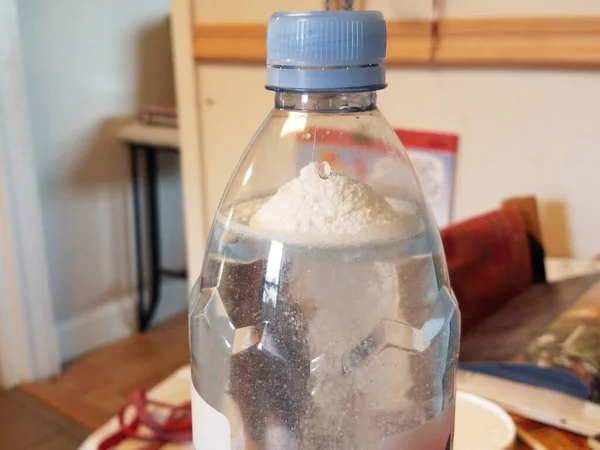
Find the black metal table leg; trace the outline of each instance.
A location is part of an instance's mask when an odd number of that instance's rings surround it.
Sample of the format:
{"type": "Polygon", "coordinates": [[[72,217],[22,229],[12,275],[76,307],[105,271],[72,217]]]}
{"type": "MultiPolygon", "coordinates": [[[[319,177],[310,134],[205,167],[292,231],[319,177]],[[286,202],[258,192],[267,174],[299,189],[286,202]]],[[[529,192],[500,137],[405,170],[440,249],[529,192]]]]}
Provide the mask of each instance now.
{"type": "Polygon", "coordinates": [[[137,306],[138,322],[138,326],[141,330],[142,319],[144,315],[144,287],[143,283],[144,275],[144,270],[142,252],[142,227],[140,207],[138,156],[139,147],[135,144],[130,144],[129,148],[131,159],[131,172],[132,182],[134,223],[135,245],[135,253],[136,275],[138,301],[137,306]]]}
{"type": "Polygon", "coordinates": [[[160,293],[161,275],[160,227],[159,221],[158,194],[157,155],[153,148],[146,148],[146,168],[148,208],[149,259],[150,261],[150,281],[148,305],[147,309],[141,317],[140,326],[141,331],[145,331],[149,326],[158,306],[160,293]]]}
{"type": "Polygon", "coordinates": [[[160,230],[160,217],[158,195],[158,151],[177,153],[176,149],[156,147],[138,144],[130,143],[131,169],[134,217],[136,280],[137,286],[138,303],[137,307],[139,330],[143,332],[149,328],[156,312],[160,299],[162,278],[166,277],[178,279],[187,279],[187,274],[185,269],[162,268],[161,263],[160,230]],[[140,195],[139,156],[141,152],[145,165],[146,172],[144,189],[147,199],[146,215],[142,218],[140,195]],[[148,277],[148,296],[146,302],[145,289],[145,276],[143,227],[145,224],[147,232],[147,260],[149,264],[148,277]]]}

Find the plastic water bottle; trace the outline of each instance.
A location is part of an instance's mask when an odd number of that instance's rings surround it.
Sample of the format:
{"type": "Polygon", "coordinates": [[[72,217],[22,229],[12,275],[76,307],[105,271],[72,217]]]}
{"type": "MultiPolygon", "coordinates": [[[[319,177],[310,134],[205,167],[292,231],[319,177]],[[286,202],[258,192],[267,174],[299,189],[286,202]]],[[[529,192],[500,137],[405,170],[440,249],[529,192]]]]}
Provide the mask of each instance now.
{"type": "Polygon", "coordinates": [[[269,22],[267,44],[267,89],[274,91],[275,106],[250,143],[224,191],[210,234],[202,273],[191,295],[190,334],[192,358],[194,447],[198,450],[442,450],[452,448],[456,374],[459,340],[459,312],[450,286],[439,232],[402,145],[376,105],[377,91],[385,87],[386,24],[379,12],[274,13],[269,22]]]}

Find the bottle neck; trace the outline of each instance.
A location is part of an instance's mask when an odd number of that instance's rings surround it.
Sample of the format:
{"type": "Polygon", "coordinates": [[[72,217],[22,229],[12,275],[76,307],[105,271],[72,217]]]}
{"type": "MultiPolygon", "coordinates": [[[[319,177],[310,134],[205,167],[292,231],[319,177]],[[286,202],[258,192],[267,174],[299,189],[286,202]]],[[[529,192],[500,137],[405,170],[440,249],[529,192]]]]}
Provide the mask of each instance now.
{"type": "Polygon", "coordinates": [[[280,109],[289,110],[340,113],[346,112],[367,111],[376,109],[376,104],[377,96],[376,91],[354,92],[350,92],[312,93],[308,92],[302,93],[281,91],[275,93],[275,108],[280,109]]]}

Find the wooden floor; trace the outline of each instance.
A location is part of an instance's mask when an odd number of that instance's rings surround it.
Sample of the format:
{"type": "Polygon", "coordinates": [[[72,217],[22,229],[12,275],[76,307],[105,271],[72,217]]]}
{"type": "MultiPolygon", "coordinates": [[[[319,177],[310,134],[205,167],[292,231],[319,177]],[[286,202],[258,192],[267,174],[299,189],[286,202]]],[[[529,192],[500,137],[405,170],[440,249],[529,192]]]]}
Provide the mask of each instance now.
{"type": "MultiPolygon", "coordinates": [[[[181,316],[161,324],[145,334],[138,334],[119,342],[102,348],[77,360],[66,367],[63,373],[56,379],[41,383],[22,385],[21,390],[89,430],[93,430],[99,427],[116,413],[123,404],[131,391],[137,388],[149,388],[172,373],[178,368],[189,363],[187,316],[181,316]]],[[[0,445],[0,449],[22,447],[7,447],[0,445]]]]}
{"type": "Polygon", "coordinates": [[[78,448],[88,434],[87,430],[27,395],[17,391],[0,392],[0,449],[53,450],[72,450],[78,448]]]}

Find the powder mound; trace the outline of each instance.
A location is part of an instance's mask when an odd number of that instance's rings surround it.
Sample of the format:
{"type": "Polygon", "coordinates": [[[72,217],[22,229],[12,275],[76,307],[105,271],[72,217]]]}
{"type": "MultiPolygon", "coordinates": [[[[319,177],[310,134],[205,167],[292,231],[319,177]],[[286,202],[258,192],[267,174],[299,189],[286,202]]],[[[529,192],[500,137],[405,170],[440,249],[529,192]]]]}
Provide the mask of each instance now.
{"type": "Polygon", "coordinates": [[[313,162],[303,168],[299,176],[281,187],[250,219],[250,226],[271,231],[316,235],[354,235],[367,231],[395,225],[400,219],[385,198],[377,193],[369,186],[344,174],[334,173],[327,179],[322,179],[318,173],[318,163],[313,162]]]}

